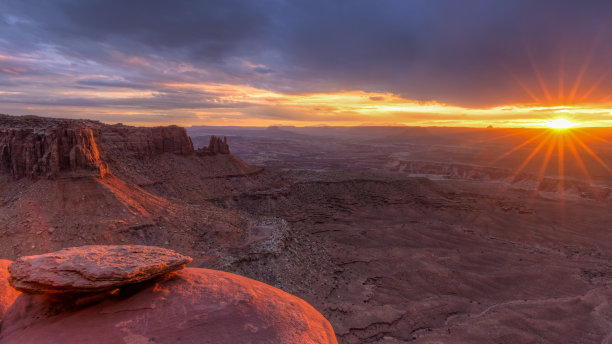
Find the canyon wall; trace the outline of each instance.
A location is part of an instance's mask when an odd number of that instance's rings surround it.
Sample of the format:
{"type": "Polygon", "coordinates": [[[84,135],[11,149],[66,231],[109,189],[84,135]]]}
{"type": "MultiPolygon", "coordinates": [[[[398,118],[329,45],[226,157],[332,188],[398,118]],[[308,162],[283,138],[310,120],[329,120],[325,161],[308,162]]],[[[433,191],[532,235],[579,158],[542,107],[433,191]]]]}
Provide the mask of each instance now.
{"type": "Polygon", "coordinates": [[[192,143],[184,128],[174,126],[164,127],[143,128],[120,125],[106,125],[96,121],[59,119],[30,117],[17,117],[0,115],[0,175],[7,175],[14,178],[31,177],[57,177],[61,174],[75,176],[88,175],[103,176],[109,172],[107,161],[108,157],[144,157],[167,153],[182,155],[191,155],[194,151],[192,143]]]}
{"type": "Polygon", "coordinates": [[[120,153],[125,155],[142,157],[155,155],[163,153],[170,153],[180,155],[191,155],[194,151],[193,144],[185,129],[177,126],[159,127],[135,127],[119,125],[103,125],[100,130],[101,141],[105,154],[116,154],[120,153]]]}
{"type": "Polygon", "coordinates": [[[89,128],[80,128],[60,126],[56,128],[41,129],[25,128],[0,128],[0,173],[9,175],[15,178],[44,176],[51,177],[57,176],[62,170],[74,173],[79,172],[104,175],[107,171],[106,165],[100,159],[99,151],[94,136],[94,131],[89,128]]]}

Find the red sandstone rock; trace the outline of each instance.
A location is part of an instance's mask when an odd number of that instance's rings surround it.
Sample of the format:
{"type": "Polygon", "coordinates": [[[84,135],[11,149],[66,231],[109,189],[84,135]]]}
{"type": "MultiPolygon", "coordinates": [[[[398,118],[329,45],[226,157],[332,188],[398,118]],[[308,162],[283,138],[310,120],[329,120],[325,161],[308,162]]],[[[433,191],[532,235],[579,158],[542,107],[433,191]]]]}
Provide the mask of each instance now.
{"type": "Polygon", "coordinates": [[[193,145],[184,128],[174,126],[146,128],[117,125],[106,125],[96,121],[29,117],[20,117],[0,115],[0,174],[8,174],[14,178],[31,177],[57,177],[62,172],[103,176],[109,172],[107,161],[115,156],[132,156],[141,157],[167,153],[186,155],[194,153],[193,145]]]}
{"type": "Polygon", "coordinates": [[[23,292],[30,293],[87,293],[111,290],[123,285],[142,282],[183,268],[187,263],[191,262],[191,258],[166,249],[150,246],[128,245],[119,246],[109,245],[93,245],[63,249],[56,252],[33,256],[21,257],[9,266],[10,277],[9,281],[13,287],[23,292]]]}
{"type": "Polygon", "coordinates": [[[223,154],[230,154],[229,146],[228,145],[227,141],[227,137],[222,138],[224,139],[219,138],[221,137],[211,136],[208,148],[208,150],[214,154],[218,153],[223,154]]]}
{"type": "Polygon", "coordinates": [[[188,155],[194,152],[192,141],[184,128],[176,126],[144,128],[146,127],[135,127],[120,125],[105,125],[101,127],[101,140],[104,152],[110,157],[119,155],[140,157],[149,156],[165,153],[170,153],[180,155],[188,155]]]}
{"type": "Polygon", "coordinates": [[[7,260],[0,260],[0,321],[1,321],[6,311],[17,297],[20,293],[16,290],[10,287],[8,280],[9,274],[7,269],[11,261],[7,260]]]}
{"type": "MultiPolygon", "coordinates": [[[[0,242],[0,251],[6,259],[14,259],[21,256],[51,252],[67,247],[91,244],[145,244],[172,248],[194,257],[200,256],[214,243],[206,233],[242,233],[248,221],[247,216],[224,211],[203,200],[215,197],[238,177],[262,171],[229,154],[199,156],[193,153],[193,146],[183,127],[139,128],[121,125],[106,125],[96,121],[6,116],[0,115],[0,147],[6,131],[42,132],[41,140],[49,140],[44,134],[61,127],[91,130],[93,141],[99,154],[100,168],[106,167],[104,178],[100,178],[103,171],[83,168],[84,154],[78,146],[65,154],[66,165],[53,169],[33,167],[26,162],[40,160],[28,158],[27,153],[4,156],[9,158],[2,160],[2,149],[0,148],[0,233],[4,237],[0,242]],[[19,168],[12,175],[13,167],[23,165],[29,168],[19,168]],[[195,203],[203,205],[194,208],[195,203]]],[[[23,151],[39,152],[31,146],[23,151]]],[[[58,147],[50,144],[48,152],[58,147]]],[[[52,156],[50,152],[41,155],[52,156]]],[[[48,166],[42,163],[35,166],[48,166]]]]}
{"type": "Polygon", "coordinates": [[[227,136],[222,138],[215,136],[211,136],[209,141],[208,148],[200,148],[195,152],[199,155],[210,155],[223,154],[227,155],[231,153],[229,147],[227,140],[227,136]]]}
{"type": "Polygon", "coordinates": [[[103,175],[106,171],[106,166],[100,159],[98,148],[94,139],[94,131],[89,128],[61,124],[54,127],[46,128],[11,128],[1,127],[0,132],[0,172],[18,178],[26,176],[32,177],[37,176],[56,176],[62,171],[88,171],[92,174],[98,174],[103,175]]]}
{"type": "Polygon", "coordinates": [[[21,295],[7,313],[0,337],[0,344],[47,343],[99,343],[161,343],[168,344],[213,343],[217,344],[264,343],[289,343],[314,344],[337,343],[331,325],[321,314],[303,300],[260,282],[229,273],[204,269],[188,268],[172,275],[166,280],[150,283],[128,298],[120,294],[95,305],[75,310],[65,301],[59,301],[47,295],[21,295]]]}

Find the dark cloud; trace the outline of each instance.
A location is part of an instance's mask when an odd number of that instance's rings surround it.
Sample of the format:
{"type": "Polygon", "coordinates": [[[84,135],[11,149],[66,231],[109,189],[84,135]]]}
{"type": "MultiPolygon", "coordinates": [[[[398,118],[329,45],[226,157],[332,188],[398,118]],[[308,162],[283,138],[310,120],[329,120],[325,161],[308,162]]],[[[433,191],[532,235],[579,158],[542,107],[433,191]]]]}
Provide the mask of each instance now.
{"type": "Polygon", "coordinates": [[[179,123],[183,122],[188,123],[200,119],[196,114],[189,112],[182,112],[171,114],[166,113],[156,114],[131,114],[128,116],[121,114],[108,114],[104,113],[94,114],[89,114],[89,118],[100,120],[106,122],[121,122],[128,121],[131,123],[152,124],[165,123],[179,123]]]}
{"type": "Polygon", "coordinates": [[[263,67],[255,67],[254,69],[253,67],[253,71],[258,73],[265,74],[272,73],[273,71],[272,69],[263,67]]]}
{"type": "Polygon", "coordinates": [[[120,109],[172,110],[191,109],[239,109],[251,105],[243,102],[221,102],[212,97],[207,96],[205,93],[172,93],[161,92],[153,94],[149,97],[141,97],[137,96],[126,98],[100,98],[68,97],[58,98],[46,97],[38,95],[24,95],[20,93],[4,95],[0,93],[0,102],[6,104],[16,104],[46,106],[68,107],[120,109]]]}
{"type": "MultiPolygon", "coordinates": [[[[24,35],[33,38],[35,42],[55,44],[64,51],[89,58],[103,47],[136,54],[157,54],[171,57],[216,60],[224,58],[253,38],[264,25],[265,18],[260,12],[259,6],[254,6],[255,2],[226,0],[196,2],[187,0],[167,1],[144,0],[126,1],[114,0],[68,1],[23,2],[7,0],[1,8],[5,18],[5,26],[20,26],[28,30],[24,35]],[[18,22],[11,25],[6,18],[21,18],[18,22]]],[[[13,37],[17,42],[20,37],[13,37]]]]}
{"type": "Polygon", "coordinates": [[[102,87],[123,88],[138,89],[146,89],[150,87],[150,85],[140,84],[119,79],[99,78],[86,78],[82,79],[76,80],[76,84],[80,85],[102,87]]]}
{"type": "MultiPolygon", "coordinates": [[[[612,93],[612,77],[600,79],[612,64],[612,30],[607,23],[612,13],[612,2],[589,0],[527,0],[505,1],[475,0],[376,0],[315,0],[305,1],[269,0],[163,1],[141,0],[54,0],[41,2],[6,0],[0,2],[0,54],[45,54],[52,56],[57,65],[40,67],[34,63],[22,71],[40,70],[76,76],[73,85],[141,89],[157,89],[156,83],[178,81],[234,83],[291,93],[359,90],[396,93],[406,98],[424,101],[432,100],[465,106],[483,107],[532,100],[517,80],[521,82],[541,100],[547,99],[534,68],[538,69],[553,99],[558,97],[560,79],[564,82],[563,95],[570,94],[577,79],[582,80],[574,97],[578,98],[597,82],[599,88],[591,93],[590,99],[600,99],[612,93]]],[[[9,65],[0,74],[21,73],[9,65]]],[[[8,83],[7,75],[0,75],[0,82],[8,83]]]]}

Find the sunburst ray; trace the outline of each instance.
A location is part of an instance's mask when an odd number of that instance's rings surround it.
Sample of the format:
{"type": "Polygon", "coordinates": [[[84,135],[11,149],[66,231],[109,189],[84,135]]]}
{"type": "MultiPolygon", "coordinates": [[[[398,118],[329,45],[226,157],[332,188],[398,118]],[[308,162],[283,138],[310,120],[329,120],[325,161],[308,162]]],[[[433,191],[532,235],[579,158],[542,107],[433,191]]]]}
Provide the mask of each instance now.
{"type": "Polygon", "coordinates": [[[553,134],[554,133],[549,133],[531,152],[524,160],[509,179],[509,183],[507,184],[510,184],[514,182],[516,178],[529,163],[546,144],[551,138],[553,134]]]}
{"type": "Polygon", "coordinates": [[[539,189],[544,178],[554,149],[558,142],[558,136],[560,135],[555,135],[555,137],[551,140],[549,140],[548,147],[546,151],[545,155],[537,175],[537,185],[536,190],[538,190],[539,189]]]}
{"type": "Polygon", "coordinates": [[[503,154],[492,162],[491,163],[492,165],[498,162],[504,158],[508,156],[522,148],[526,146],[530,143],[545,135],[547,133],[545,132],[541,132],[541,133],[533,137],[514,147],[510,150],[503,154]]]}
{"type": "Polygon", "coordinates": [[[589,50],[583,63],[580,68],[569,95],[568,96],[568,100],[571,104],[573,102],[575,97],[582,82],[582,80],[586,72],[589,67],[594,54],[603,36],[603,30],[600,30],[599,34],[596,35],[590,49],[589,50]]]}
{"type": "Polygon", "coordinates": [[[576,163],[589,183],[594,193],[597,200],[601,201],[601,199],[595,185],[594,181],[579,153],[576,147],[575,148],[574,140],[571,136],[567,136],[568,138],[567,143],[568,141],[568,146],[574,158],[576,163]]]}
{"type": "Polygon", "coordinates": [[[512,72],[504,65],[503,65],[508,74],[514,79],[517,83],[532,99],[535,103],[542,103],[541,99],[524,83],[522,82],[518,76],[517,76],[512,72]]]}
{"type": "Polygon", "coordinates": [[[524,43],[525,47],[530,63],[535,74],[541,89],[548,103],[552,103],[552,97],[545,82],[539,67],[537,64],[535,59],[527,43],[525,41],[524,43]]]}
{"type": "Polygon", "coordinates": [[[562,132],[562,134],[558,135],[557,139],[558,139],[557,151],[558,173],[558,177],[559,182],[560,190],[563,194],[565,191],[565,162],[564,158],[565,140],[565,136],[562,132]]]}
{"type": "Polygon", "coordinates": [[[512,137],[528,133],[530,131],[529,129],[525,129],[518,131],[517,130],[519,129],[515,129],[511,132],[506,134],[484,139],[477,141],[474,142],[468,145],[469,146],[477,145],[494,141],[500,140],[506,138],[512,137]]]}
{"type": "Polygon", "coordinates": [[[610,67],[603,73],[602,74],[590,88],[586,91],[584,95],[580,97],[579,102],[583,102],[589,99],[589,98],[594,92],[594,91],[598,89],[599,87],[607,77],[612,71],[612,67],[610,67]]]}
{"type": "Polygon", "coordinates": [[[560,58],[559,66],[558,87],[558,100],[559,104],[564,102],[565,82],[565,69],[564,71],[565,63],[565,53],[561,51],[560,58]]]}
{"type": "Polygon", "coordinates": [[[576,131],[577,131],[582,134],[590,137],[598,141],[603,142],[608,144],[612,144],[612,141],[605,139],[599,136],[582,129],[578,128],[573,129],[576,131]]]}
{"type": "Polygon", "coordinates": [[[585,151],[609,173],[612,174],[612,170],[602,159],[577,136],[574,134],[570,132],[569,134],[585,151]]]}

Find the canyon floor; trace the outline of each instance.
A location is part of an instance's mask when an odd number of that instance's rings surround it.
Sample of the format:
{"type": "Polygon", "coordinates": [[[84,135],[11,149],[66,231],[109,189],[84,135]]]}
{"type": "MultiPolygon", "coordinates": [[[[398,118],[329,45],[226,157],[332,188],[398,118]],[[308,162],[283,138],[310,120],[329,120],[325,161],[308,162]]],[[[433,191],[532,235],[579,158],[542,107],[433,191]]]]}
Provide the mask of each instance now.
{"type": "MultiPolygon", "coordinates": [[[[100,153],[84,166],[95,173],[74,173],[72,161],[55,177],[0,176],[0,258],[8,259],[86,244],[143,244],[170,248],[194,258],[192,266],[230,271],[276,286],[307,301],[329,319],[341,343],[612,343],[612,256],[610,175],[601,163],[610,164],[610,147],[599,140],[591,146],[601,161],[584,154],[583,163],[591,173],[588,179],[567,156],[563,163],[551,148],[550,166],[539,156],[523,164],[539,144],[524,141],[541,133],[500,130],[397,128],[248,128],[194,127],[186,129],[138,129],[89,123],[72,135],[73,123],[42,120],[46,131],[17,128],[11,123],[12,137],[27,137],[23,142],[83,142],[77,145],[100,153]],[[217,154],[210,150],[213,135],[227,136],[232,154],[217,154]],[[566,178],[554,174],[562,166],[566,178]],[[97,171],[104,165],[105,176],[97,171]]],[[[30,166],[1,146],[16,147],[16,140],[0,142],[3,166],[30,166]]],[[[37,152],[41,144],[22,145],[25,152],[37,152]]]]}
{"type": "MultiPolygon", "coordinates": [[[[250,177],[257,186],[248,191],[210,198],[217,206],[254,215],[279,217],[287,221],[290,232],[284,250],[274,259],[243,260],[232,265],[232,270],[278,286],[307,300],[329,318],[341,343],[612,343],[612,262],[611,211],[608,182],[589,183],[582,178],[567,178],[564,193],[555,188],[559,181],[550,175],[547,180],[528,172],[509,183],[513,165],[489,166],[461,161],[463,156],[473,157],[474,145],[382,142],[360,135],[356,137],[299,135],[286,130],[267,129],[263,131],[237,132],[230,138],[234,154],[247,162],[267,166],[265,172],[250,177]]],[[[199,132],[213,131],[209,128],[191,128],[190,134],[197,145],[199,132]]],[[[498,155],[513,148],[514,142],[497,148],[498,155]]],[[[529,147],[516,153],[528,157],[529,147]]],[[[605,148],[598,153],[608,157],[605,148]]]]}

